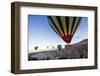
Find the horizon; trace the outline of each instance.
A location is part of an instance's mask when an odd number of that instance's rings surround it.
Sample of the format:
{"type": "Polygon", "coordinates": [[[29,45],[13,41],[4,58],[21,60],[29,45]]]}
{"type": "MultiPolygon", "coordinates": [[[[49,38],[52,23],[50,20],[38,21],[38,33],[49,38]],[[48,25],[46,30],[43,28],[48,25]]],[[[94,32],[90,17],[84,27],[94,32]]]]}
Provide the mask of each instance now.
{"type": "MultiPolygon", "coordinates": [[[[42,52],[42,51],[53,51],[53,50],[57,50],[58,48],[57,48],[57,45],[56,48],[53,48],[51,47],[51,48],[37,49],[37,50],[34,50],[34,48],[31,49],[29,49],[29,53],[32,53],[33,52],[35,53],[35,52],[42,52]]],[[[86,39],[84,39],[76,43],[71,44],[71,45],[73,45],[85,40],[86,40],[86,39]]],[[[65,48],[65,45],[61,45],[63,50],[65,48]]],[[[88,40],[88,39],[87,39],[88,40]]],[[[70,44],[69,45],[70,45],[70,44]]]]}

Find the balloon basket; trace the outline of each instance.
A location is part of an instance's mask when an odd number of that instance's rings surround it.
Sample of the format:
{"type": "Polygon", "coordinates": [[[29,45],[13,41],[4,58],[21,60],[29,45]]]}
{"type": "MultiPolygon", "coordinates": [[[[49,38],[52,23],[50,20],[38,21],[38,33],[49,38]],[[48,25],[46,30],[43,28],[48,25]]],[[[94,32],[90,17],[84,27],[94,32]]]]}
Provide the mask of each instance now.
{"type": "Polygon", "coordinates": [[[73,45],[70,44],[67,44],[66,43],[65,48],[69,48],[73,45]]]}

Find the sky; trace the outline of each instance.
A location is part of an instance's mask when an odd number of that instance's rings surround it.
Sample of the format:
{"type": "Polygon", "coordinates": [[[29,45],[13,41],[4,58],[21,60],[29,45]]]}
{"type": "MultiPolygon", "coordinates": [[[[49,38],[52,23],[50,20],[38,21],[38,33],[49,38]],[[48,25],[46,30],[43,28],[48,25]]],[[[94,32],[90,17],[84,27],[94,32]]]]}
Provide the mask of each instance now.
{"type": "MultiPolygon", "coordinates": [[[[64,42],[54,31],[51,27],[48,21],[47,16],[35,15],[28,15],[28,35],[29,39],[28,37],[29,41],[28,39],[29,46],[29,50],[32,49],[34,49],[35,46],[40,46],[38,47],[42,49],[45,48],[48,46],[50,47],[53,46],[57,47],[57,45],[62,44],[60,45],[64,45],[68,44],[64,42]]],[[[70,44],[76,43],[84,39],[88,38],[88,18],[86,17],[82,17],[81,21],[74,35],[70,44]]]]}

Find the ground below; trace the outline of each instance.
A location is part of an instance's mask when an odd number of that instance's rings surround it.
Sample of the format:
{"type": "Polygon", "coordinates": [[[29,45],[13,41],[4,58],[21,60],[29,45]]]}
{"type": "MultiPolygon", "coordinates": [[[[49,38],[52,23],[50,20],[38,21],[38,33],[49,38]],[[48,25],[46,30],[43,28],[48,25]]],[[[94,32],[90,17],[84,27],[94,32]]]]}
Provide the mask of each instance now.
{"type": "Polygon", "coordinates": [[[31,53],[28,54],[28,60],[51,60],[64,59],[74,59],[87,58],[88,56],[88,39],[85,39],[77,43],[70,45],[66,45],[64,49],[60,50],[47,51],[43,52],[31,53]]]}

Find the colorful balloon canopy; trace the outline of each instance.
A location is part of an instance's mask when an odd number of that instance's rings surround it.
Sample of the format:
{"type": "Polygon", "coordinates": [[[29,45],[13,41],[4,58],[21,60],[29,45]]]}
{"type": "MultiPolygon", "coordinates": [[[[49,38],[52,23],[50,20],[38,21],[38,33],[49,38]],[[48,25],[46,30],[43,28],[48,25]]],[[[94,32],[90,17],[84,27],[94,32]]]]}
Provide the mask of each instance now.
{"type": "Polygon", "coordinates": [[[70,43],[75,32],[80,22],[81,18],[82,17],[69,17],[65,16],[67,17],[63,16],[47,16],[48,18],[49,23],[53,30],[67,43],[70,43]]]}

